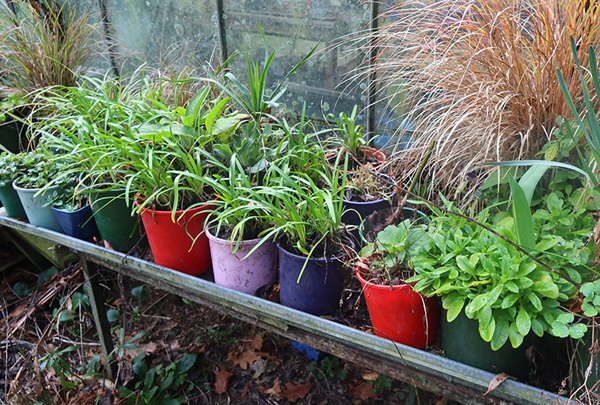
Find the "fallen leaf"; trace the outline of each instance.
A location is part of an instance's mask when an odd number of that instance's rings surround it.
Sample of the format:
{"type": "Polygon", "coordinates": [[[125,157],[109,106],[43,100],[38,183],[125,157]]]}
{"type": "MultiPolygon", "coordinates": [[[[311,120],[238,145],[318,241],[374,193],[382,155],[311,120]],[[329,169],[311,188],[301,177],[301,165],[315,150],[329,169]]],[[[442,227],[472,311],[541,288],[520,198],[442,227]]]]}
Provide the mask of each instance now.
{"type": "Polygon", "coordinates": [[[350,395],[355,398],[365,401],[367,400],[376,398],[377,396],[373,391],[373,385],[366,382],[362,382],[362,383],[351,388],[349,390],[350,395]]]}
{"type": "Polygon", "coordinates": [[[283,396],[291,402],[294,403],[299,399],[304,399],[307,394],[309,393],[312,388],[313,384],[302,384],[296,385],[290,382],[285,384],[285,389],[283,392],[283,396]]]}
{"type": "Polygon", "coordinates": [[[493,377],[489,384],[488,389],[483,395],[485,396],[486,395],[497,388],[499,385],[507,379],[516,379],[504,373],[499,373],[493,377]]]}
{"type": "Polygon", "coordinates": [[[243,370],[247,370],[248,365],[252,364],[257,361],[262,359],[265,354],[261,352],[254,351],[253,349],[249,349],[240,353],[235,351],[228,354],[227,361],[232,361],[233,367],[238,366],[243,370]]]}
{"type": "Polygon", "coordinates": [[[261,335],[260,334],[256,334],[252,341],[252,348],[253,348],[258,351],[259,351],[262,349],[263,343],[263,339],[261,335]]]}
{"type": "Polygon", "coordinates": [[[266,369],[267,361],[263,359],[257,361],[250,365],[250,369],[254,371],[253,376],[251,376],[255,379],[259,378],[265,371],[266,369]]]}
{"type": "Polygon", "coordinates": [[[282,389],[280,385],[279,379],[278,377],[275,381],[274,385],[270,388],[265,390],[260,390],[263,394],[267,394],[271,396],[275,396],[280,397],[282,394],[282,389]]]}
{"type": "Polygon", "coordinates": [[[226,392],[228,388],[230,378],[233,374],[227,371],[224,367],[222,368],[215,366],[213,372],[216,378],[214,385],[216,393],[220,395],[226,392]]]}
{"type": "Polygon", "coordinates": [[[362,378],[367,381],[374,381],[378,379],[379,375],[377,372],[370,370],[363,370],[362,374],[362,378]]]}
{"type": "Polygon", "coordinates": [[[142,344],[138,345],[137,348],[125,348],[125,352],[124,352],[126,356],[130,356],[131,359],[133,359],[142,353],[153,353],[158,349],[158,345],[157,344],[153,342],[148,342],[150,343],[142,344]]]}

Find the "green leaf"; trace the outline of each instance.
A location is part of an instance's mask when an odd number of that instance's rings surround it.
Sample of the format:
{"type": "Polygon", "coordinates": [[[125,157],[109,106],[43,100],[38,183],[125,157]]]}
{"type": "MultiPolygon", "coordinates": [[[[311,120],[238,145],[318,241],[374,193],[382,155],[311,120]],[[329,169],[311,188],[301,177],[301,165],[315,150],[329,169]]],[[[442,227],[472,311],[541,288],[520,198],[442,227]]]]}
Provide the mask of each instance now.
{"type": "MultiPolygon", "coordinates": [[[[479,312],[477,316],[479,323],[480,329],[483,327],[487,327],[493,318],[492,315],[492,309],[490,305],[483,307],[479,312]]],[[[490,334],[490,338],[491,340],[491,336],[490,334]]],[[[485,340],[488,341],[490,340],[485,340]]]]}
{"type": "Polygon", "coordinates": [[[461,295],[457,292],[453,292],[446,296],[443,300],[443,304],[447,311],[447,321],[452,322],[460,313],[464,305],[466,297],[461,295]]]}
{"type": "Polygon", "coordinates": [[[176,363],[176,370],[178,373],[182,373],[187,372],[192,368],[195,363],[197,358],[197,354],[195,353],[190,353],[180,358],[176,363]]]}
{"type": "Polygon", "coordinates": [[[558,286],[553,282],[535,281],[532,286],[532,290],[545,297],[554,299],[558,298],[559,294],[558,286]]]}
{"type": "Polygon", "coordinates": [[[589,297],[595,294],[594,283],[590,282],[587,282],[580,287],[580,291],[585,297],[589,297]]]}
{"type": "Polygon", "coordinates": [[[532,320],[531,328],[532,330],[537,336],[542,337],[544,332],[544,327],[541,321],[535,318],[532,320]]]}
{"type": "Polygon", "coordinates": [[[490,343],[493,350],[497,350],[501,348],[505,344],[508,339],[510,326],[508,321],[502,318],[496,320],[496,325],[492,339],[490,343]]]}
{"type": "Polygon", "coordinates": [[[527,298],[533,306],[537,311],[541,311],[543,308],[542,303],[540,299],[536,294],[532,292],[528,292],[526,295],[527,298]]]}
{"type": "Polygon", "coordinates": [[[456,257],[456,262],[459,268],[464,271],[472,275],[473,275],[473,266],[472,264],[466,256],[460,255],[456,257]]]}
{"type": "Polygon", "coordinates": [[[527,203],[530,207],[533,194],[537,185],[542,177],[551,166],[540,164],[531,166],[524,174],[519,181],[519,185],[522,189],[526,198],[527,203]]]}
{"type": "Polygon", "coordinates": [[[556,318],[557,323],[558,322],[561,323],[566,324],[570,323],[574,321],[574,314],[565,312],[561,314],[556,318]]]}
{"type": "Polygon", "coordinates": [[[531,318],[529,314],[522,305],[517,315],[516,320],[516,326],[517,330],[520,334],[524,336],[528,334],[531,328],[531,318]]]}
{"type": "Polygon", "coordinates": [[[504,298],[501,304],[501,308],[504,309],[508,308],[513,306],[520,297],[520,294],[512,293],[514,294],[510,294],[504,298]]]}
{"type": "Polygon", "coordinates": [[[561,323],[557,321],[555,321],[551,326],[551,331],[554,336],[562,338],[569,336],[569,328],[563,323],[561,323]]]}
{"type": "Polygon", "coordinates": [[[583,338],[588,329],[586,325],[579,323],[581,324],[572,325],[569,329],[569,333],[570,337],[574,339],[578,339],[583,338]]]}
{"type": "Polygon", "coordinates": [[[535,235],[532,215],[530,205],[523,190],[511,175],[509,178],[509,182],[513,198],[513,213],[518,240],[521,246],[528,250],[533,250],[535,247],[535,235]]]}
{"type": "Polygon", "coordinates": [[[590,317],[592,317],[598,315],[599,312],[598,311],[595,307],[586,302],[584,302],[581,307],[582,310],[585,316],[590,317]]]}
{"type": "Polygon", "coordinates": [[[514,323],[510,329],[509,327],[509,337],[512,347],[515,348],[519,347],[522,344],[524,337],[517,329],[517,327],[514,323]]]}
{"type": "Polygon", "coordinates": [[[481,320],[480,318],[479,327],[479,331],[480,335],[484,341],[489,342],[490,342],[493,336],[495,329],[496,324],[494,318],[490,316],[490,318],[489,322],[485,325],[482,324],[481,320]]]}
{"type": "Polygon", "coordinates": [[[517,293],[520,291],[518,286],[512,281],[508,281],[505,285],[506,288],[513,293],[517,293]]]}
{"type": "Polygon", "coordinates": [[[119,310],[113,309],[111,309],[107,311],[107,318],[110,323],[112,323],[118,321],[120,317],[120,313],[119,310]]]}
{"type": "Polygon", "coordinates": [[[487,305],[489,297],[489,294],[482,294],[477,296],[469,303],[465,309],[465,312],[467,316],[471,319],[473,318],[476,312],[477,312],[486,305],[487,305]]]}

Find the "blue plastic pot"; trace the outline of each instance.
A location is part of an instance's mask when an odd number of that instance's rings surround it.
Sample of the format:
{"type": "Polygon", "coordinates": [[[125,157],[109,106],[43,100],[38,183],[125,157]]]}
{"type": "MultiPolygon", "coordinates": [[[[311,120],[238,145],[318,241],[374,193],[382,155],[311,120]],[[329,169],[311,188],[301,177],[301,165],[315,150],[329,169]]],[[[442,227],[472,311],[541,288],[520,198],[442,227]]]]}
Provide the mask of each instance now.
{"type": "Polygon", "coordinates": [[[66,234],[76,238],[88,241],[93,241],[94,237],[100,238],[99,230],[93,217],[93,213],[89,204],[74,211],[67,211],[51,207],[59,223],[66,234]]]}
{"type": "Polygon", "coordinates": [[[278,239],[277,245],[279,252],[280,286],[280,301],[282,305],[315,315],[324,315],[333,314],[338,308],[344,285],[345,273],[342,268],[342,262],[337,258],[310,258],[298,283],[298,278],[307,259],[306,256],[300,256],[286,250],[278,239]]]}

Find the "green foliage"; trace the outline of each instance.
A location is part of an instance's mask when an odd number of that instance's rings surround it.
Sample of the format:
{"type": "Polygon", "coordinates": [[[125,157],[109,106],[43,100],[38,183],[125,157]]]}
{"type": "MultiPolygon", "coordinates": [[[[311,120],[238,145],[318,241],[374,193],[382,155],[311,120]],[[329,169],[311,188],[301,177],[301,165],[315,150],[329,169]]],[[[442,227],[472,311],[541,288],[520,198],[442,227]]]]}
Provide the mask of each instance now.
{"type": "Polygon", "coordinates": [[[362,148],[368,146],[369,142],[363,131],[363,126],[356,124],[356,117],[358,106],[355,105],[350,116],[343,112],[340,113],[337,119],[331,114],[327,117],[336,121],[336,127],[332,129],[337,139],[342,145],[354,158],[364,163],[365,155],[361,151],[362,148]]]}
{"type": "Polygon", "coordinates": [[[372,382],[373,384],[373,392],[376,393],[383,394],[391,390],[392,388],[392,378],[384,374],[379,374],[377,379],[372,382]]]}
{"type": "Polygon", "coordinates": [[[74,321],[78,318],[78,312],[80,309],[86,309],[90,308],[90,302],[87,294],[78,292],[75,292],[69,296],[61,297],[59,301],[59,308],[54,308],[52,312],[53,317],[56,317],[57,321],[57,325],[63,322],[74,321]]]}
{"type": "Polygon", "coordinates": [[[307,369],[310,372],[316,374],[317,378],[322,381],[326,381],[333,378],[337,378],[342,380],[346,377],[346,373],[343,367],[343,363],[338,357],[332,356],[327,356],[321,360],[317,362],[313,361],[308,364],[307,369]]]}
{"type": "MultiPolygon", "coordinates": [[[[509,339],[513,347],[519,346],[530,331],[541,337],[546,332],[554,333],[553,325],[563,314],[560,303],[572,298],[575,292],[572,284],[538,264],[514,247],[482,227],[463,218],[453,215],[439,213],[431,221],[430,230],[434,245],[431,251],[425,251],[412,259],[417,275],[406,281],[416,283],[414,289],[425,294],[440,296],[449,322],[455,319],[463,309],[468,318],[478,320],[480,336],[495,350],[500,349],[509,339]]],[[[506,214],[500,216],[492,223],[489,212],[485,209],[475,218],[510,240],[516,240],[514,219],[506,214]]],[[[557,256],[550,250],[556,245],[553,237],[543,235],[542,239],[535,246],[537,256],[554,264],[562,264],[560,260],[551,260],[557,256]]],[[[572,275],[577,272],[567,268],[563,270],[572,275]]]]}
{"type": "Polygon", "coordinates": [[[398,225],[390,225],[377,234],[375,242],[370,243],[359,252],[359,256],[365,259],[370,270],[363,270],[363,275],[367,276],[371,281],[389,285],[399,284],[404,282],[404,273],[402,272],[412,268],[411,259],[422,251],[426,251],[431,249],[433,244],[433,240],[427,232],[427,227],[424,225],[411,225],[411,220],[407,219],[398,225]],[[374,281],[372,280],[375,275],[379,277],[374,281]]]}
{"type": "Polygon", "coordinates": [[[161,364],[151,368],[145,361],[146,354],[142,353],[135,358],[132,364],[133,373],[138,377],[133,390],[125,387],[119,387],[119,394],[125,404],[143,404],[147,405],[154,404],[180,404],[186,402],[184,399],[175,397],[183,388],[184,384],[189,373],[197,359],[197,354],[193,353],[187,354],[181,357],[166,367],[161,364]]]}

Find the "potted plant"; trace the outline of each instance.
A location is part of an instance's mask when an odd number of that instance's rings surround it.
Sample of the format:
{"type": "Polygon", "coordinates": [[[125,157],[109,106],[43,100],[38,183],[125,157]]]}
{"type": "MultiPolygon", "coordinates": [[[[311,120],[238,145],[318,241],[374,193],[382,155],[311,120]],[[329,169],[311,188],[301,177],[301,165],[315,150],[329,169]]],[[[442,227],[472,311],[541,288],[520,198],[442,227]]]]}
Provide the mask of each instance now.
{"type": "Polygon", "coordinates": [[[21,163],[25,155],[23,154],[14,154],[6,152],[2,152],[0,155],[0,198],[8,216],[13,218],[26,219],[27,217],[16,191],[12,186],[13,181],[17,178],[22,171],[21,163]]]}
{"type": "Polygon", "coordinates": [[[347,179],[346,188],[344,194],[344,212],[342,220],[345,224],[351,226],[351,234],[354,242],[357,246],[362,245],[358,228],[364,219],[375,212],[383,210],[392,206],[393,200],[396,194],[396,183],[393,178],[384,174],[375,172],[370,163],[357,167],[357,170],[347,174],[347,179]]]}
{"type": "Polygon", "coordinates": [[[130,152],[129,171],[126,182],[127,195],[135,195],[135,212],[140,214],[157,264],[193,275],[197,275],[210,269],[210,252],[204,226],[207,216],[213,209],[213,191],[206,186],[206,179],[213,174],[204,149],[219,135],[227,139],[229,131],[235,131],[244,116],[228,110],[227,105],[229,99],[217,97],[216,101],[209,98],[211,88],[207,86],[192,99],[186,108],[178,107],[173,110],[160,102],[160,92],[149,94],[148,99],[152,97],[151,110],[159,110],[163,116],[161,124],[143,124],[128,146],[130,152]]]}
{"type": "Polygon", "coordinates": [[[263,207],[267,221],[272,225],[264,233],[265,240],[271,240],[276,237],[279,254],[280,284],[280,300],[281,304],[316,315],[332,314],[338,307],[346,276],[343,266],[348,255],[346,246],[352,243],[345,237],[345,228],[342,222],[344,180],[340,186],[337,176],[322,171],[320,176],[314,179],[304,173],[290,172],[284,161],[282,166],[272,165],[273,177],[271,185],[254,187],[250,190],[249,203],[263,207]]]}
{"type": "Polygon", "coordinates": [[[330,165],[335,160],[338,153],[342,154],[343,159],[347,153],[349,157],[349,170],[353,171],[363,165],[370,163],[374,170],[379,170],[382,165],[386,160],[385,153],[378,149],[369,146],[370,141],[363,132],[363,126],[356,124],[357,112],[358,106],[355,105],[350,116],[342,111],[337,118],[331,114],[327,117],[333,120],[337,123],[332,129],[334,137],[337,142],[333,145],[338,145],[339,149],[330,151],[326,154],[326,158],[330,165]]]}
{"type": "Polygon", "coordinates": [[[50,159],[46,156],[38,152],[30,152],[23,156],[21,163],[21,171],[12,185],[16,191],[30,223],[34,225],[46,228],[58,232],[62,232],[62,228],[58,222],[49,204],[48,197],[49,193],[64,188],[70,180],[63,177],[64,166],[56,161],[50,159]]]}
{"type": "Polygon", "coordinates": [[[98,228],[94,219],[92,210],[84,195],[79,193],[75,183],[62,190],[57,190],[51,193],[48,197],[49,202],[56,217],[65,234],[80,239],[88,241],[92,241],[100,236],[98,228]]]}
{"type": "Polygon", "coordinates": [[[95,27],[89,23],[90,11],[76,9],[72,2],[61,4],[52,0],[32,3],[28,1],[16,0],[10,2],[10,6],[0,7],[0,81],[13,96],[5,100],[5,112],[12,122],[17,122],[19,137],[11,142],[28,147],[24,149],[31,149],[35,144],[35,138],[25,139],[26,130],[21,126],[33,124],[39,117],[48,115],[53,107],[35,100],[36,95],[43,94],[45,90],[54,86],[75,86],[80,74],[84,73],[93,62],[98,52],[96,52],[95,27]]]}
{"type": "MultiPolygon", "coordinates": [[[[215,209],[206,233],[209,241],[214,279],[216,284],[254,295],[258,289],[275,281],[277,274],[277,251],[273,240],[264,239],[260,237],[269,226],[268,212],[263,204],[249,203],[249,197],[256,180],[256,173],[249,173],[238,158],[238,154],[233,153],[228,166],[220,164],[223,175],[207,181],[216,192],[215,209]]],[[[259,181],[263,187],[270,184],[270,172],[266,171],[259,181]]]]}
{"type": "Polygon", "coordinates": [[[376,240],[363,248],[359,253],[360,258],[356,264],[356,275],[362,286],[375,334],[382,337],[407,345],[421,349],[432,343],[436,336],[437,324],[437,311],[435,298],[426,298],[413,290],[412,286],[404,281],[414,275],[411,259],[420,252],[430,250],[434,242],[426,230],[426,225],[410,225],[412,220],[408,219],[397,225],[390,225],[377,234],[376,240]]]}
{"type": "MultiPolygon", "coordinates": [[[[501,213],[492,221],[488,208],[484,209],[475,217],[475,221],[469,220],[465,215],[443,212],[434,207],[428,231],[434,242],[430,250],[421,250],[412,260],[416,274],[405,281],[415,283],[414,290],[430,296],[435,295],[440,297],[445,311],[442,320],[442,347],[449,358],[492,372],[502,371],[518,377],[525,377],[528,366],[525,351],[532,334],[541,336],[546,332],[552,333],[564,312],[559,306],[574,296],[576,289],[567,277],[560,276],[526,254],[508,241],[517,240],[515,232],[515,219],[506,213],[501,213]],[[512,350],[505,344],[509,341],[518,351],[512,350]]],[[[545,236],[535,247],[539,255],[555,246],[557,241],[545,236]]],[[[556,256],[550,252],[548,258],[556,256]]]]}

